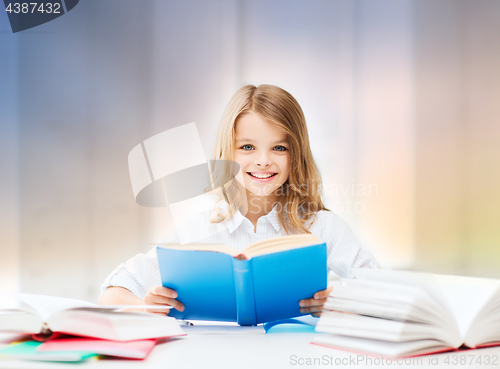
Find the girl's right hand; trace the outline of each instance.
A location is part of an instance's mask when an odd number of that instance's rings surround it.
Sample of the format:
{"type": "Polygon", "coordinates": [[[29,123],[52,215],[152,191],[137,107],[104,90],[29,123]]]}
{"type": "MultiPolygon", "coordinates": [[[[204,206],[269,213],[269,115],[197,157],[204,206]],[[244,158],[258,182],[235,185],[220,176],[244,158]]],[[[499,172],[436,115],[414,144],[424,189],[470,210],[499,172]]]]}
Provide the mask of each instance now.
{"type": "MultiPolygon", "coordinates": [[[[144,298],[145,305],[168,305],[172,306],[179,311],[184,311],[184,305],[176,299],[177,297],[177,291],[161,286],[155,286],[150,288],[148,292],[144,298]]],[[[147,312],[162,315],[168,315],[169,310],[161,310],[147,309],[147,312]]]]}

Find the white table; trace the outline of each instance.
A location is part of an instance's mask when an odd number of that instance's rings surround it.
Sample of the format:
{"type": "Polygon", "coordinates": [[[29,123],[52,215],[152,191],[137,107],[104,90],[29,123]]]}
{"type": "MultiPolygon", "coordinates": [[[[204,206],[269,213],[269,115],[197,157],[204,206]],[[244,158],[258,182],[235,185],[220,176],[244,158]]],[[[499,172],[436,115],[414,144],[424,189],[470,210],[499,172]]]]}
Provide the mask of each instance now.
{"type": "Polygon", "coordinates": [[[127,360],[93,360],[79,364],[50,363],[9,360],[0,360],[0,368],[117,368],[121,369],[136,368],[201,368],[205,369],[244,368],[260,369],[271,368],[345,368],[349,367],[360,368],[386,367],[423,368],[500,368],[500,347],[464,351],[407,359],[400,362],[392,361],[389,366],[387,360],[383,364],[374,357],[351,353],[310,344],[311,339],[318,333],[277,333],[265,334],[254,331],[236,332],[202,333],[191,330],[187,337],[167,341],[156,346],[147,359],[139,361],[127,360]],[[485,365],[487,355],[491,358],[496,355],[498,359],[495,365],[485,365]],[[466,358],[466,365],[460,365],[460,355],[466,358]],[[483,364],[476,362],[481,357],[483,364]],[[307,365],[307,359],[310,363],[318,365],[307,365]],[[473,364],[468,364],[472,358],[473,364]],[[457,365],[452,364],[456,359],[457,365]]]}

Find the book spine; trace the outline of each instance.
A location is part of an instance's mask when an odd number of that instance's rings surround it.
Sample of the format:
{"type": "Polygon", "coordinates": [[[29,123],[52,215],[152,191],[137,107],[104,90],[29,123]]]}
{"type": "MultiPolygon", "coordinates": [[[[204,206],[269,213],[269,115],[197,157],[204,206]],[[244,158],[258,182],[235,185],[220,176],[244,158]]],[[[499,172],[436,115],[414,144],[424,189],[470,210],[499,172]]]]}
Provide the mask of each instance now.
{"type": "Polygon", "coordinates": [[[234,281],[236,301],[237,321],[239,325],[257,325],[254,294],[251,260],[240,260],[233,258],[234,281]]]}

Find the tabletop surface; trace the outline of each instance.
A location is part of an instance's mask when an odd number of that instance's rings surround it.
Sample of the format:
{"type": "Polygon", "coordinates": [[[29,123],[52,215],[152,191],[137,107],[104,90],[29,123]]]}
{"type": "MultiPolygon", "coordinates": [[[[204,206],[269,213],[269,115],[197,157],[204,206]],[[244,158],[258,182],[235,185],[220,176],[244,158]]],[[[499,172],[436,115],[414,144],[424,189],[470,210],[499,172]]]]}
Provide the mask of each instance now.
{"type": "MultiPolygon", "coordinates": [[[[310,343],[318,333],[300,333],[294,332],[265,334],[262,327],[237,327],[199,326],[186,327],[187,336],[174,339],[162,340],[145,360],[106,359],[102,360],[91,360],[77,364],[35,362],[5,359],[0,359],[0,368],[121,368],[202,368],[206,369],[241,368],[309,368],[314,367],[327,368],[340,367],[371,368],[381,366],[412,368],[500,368],[500,347],[459,351],[415,358],[399,359],[379,358],[315,345],[310,343]]],[[[0,336],[0,340],[4,346],[7,338],[0,336]]]]}

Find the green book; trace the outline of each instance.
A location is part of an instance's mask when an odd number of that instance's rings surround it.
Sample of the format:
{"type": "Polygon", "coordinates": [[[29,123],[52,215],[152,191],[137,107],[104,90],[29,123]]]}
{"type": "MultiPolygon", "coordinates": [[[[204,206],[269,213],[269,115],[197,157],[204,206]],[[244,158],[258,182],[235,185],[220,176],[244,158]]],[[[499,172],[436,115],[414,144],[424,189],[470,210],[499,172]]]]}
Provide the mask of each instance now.
{"type": "Polygon", "coordinates": [[[79,362],[97,356],[97,354],[89,352],[69,351],[55,351],[49,352],[37,351],[37,348],[44,342],[30,341],[18,342],[12,344],[0,350],[0,357],[13,358],[26,360],[43,361],[79,362]]]}

